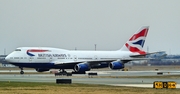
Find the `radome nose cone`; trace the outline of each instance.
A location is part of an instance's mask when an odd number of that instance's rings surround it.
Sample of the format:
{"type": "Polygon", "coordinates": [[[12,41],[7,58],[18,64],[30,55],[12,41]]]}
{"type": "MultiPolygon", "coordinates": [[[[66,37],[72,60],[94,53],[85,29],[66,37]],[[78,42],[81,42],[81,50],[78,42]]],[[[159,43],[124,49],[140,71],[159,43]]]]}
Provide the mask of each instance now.
{"type": "Polygon", "coordinates": [[[5,59],[6,62],[9,62],[10,59],[9,56],[6,56],[5,59]]]}

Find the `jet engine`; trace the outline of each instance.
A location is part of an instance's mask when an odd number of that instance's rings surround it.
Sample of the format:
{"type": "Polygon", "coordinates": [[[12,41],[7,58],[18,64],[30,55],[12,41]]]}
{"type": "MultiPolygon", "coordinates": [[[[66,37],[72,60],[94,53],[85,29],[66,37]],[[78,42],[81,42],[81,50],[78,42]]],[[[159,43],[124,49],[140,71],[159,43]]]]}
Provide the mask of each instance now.
{"type": "Polygon", "coordinates": [[[118,61],[114,61],[110,63],[109,66],[111,69],[115,70],[116,69],[120,69],[124,68],[124,64],[122,62],[118,61]]]}
{"type": "Polygon", "coordinates": [[[81,73],[82,71],[82,73],[86,71],[89,71],[90,69],[90,67],[88,63],[78,63],[80,64],[76,64],[74,68],[75,72],[81,73]]]}
{"type": "Polygon", "coordinates": [[[43,72],[51,70],[49,69],[37,68],[36,71],[39,72],[43,72]]]}

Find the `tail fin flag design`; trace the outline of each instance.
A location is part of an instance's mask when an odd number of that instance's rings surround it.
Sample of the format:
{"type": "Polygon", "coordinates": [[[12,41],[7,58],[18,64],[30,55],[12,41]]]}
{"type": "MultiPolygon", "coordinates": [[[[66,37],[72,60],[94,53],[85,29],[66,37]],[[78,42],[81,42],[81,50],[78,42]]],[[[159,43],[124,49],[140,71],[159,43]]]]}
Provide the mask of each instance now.
{"type": "Polygon", "coordinates": [[[145,41],[149,28],[149,26],[142,26],[132,37],[128,40],[120,50],[123,51],[124,51],[136,52],[140,54],[144,54],[147,52],[143,51],[143,48],[145,41]]]}

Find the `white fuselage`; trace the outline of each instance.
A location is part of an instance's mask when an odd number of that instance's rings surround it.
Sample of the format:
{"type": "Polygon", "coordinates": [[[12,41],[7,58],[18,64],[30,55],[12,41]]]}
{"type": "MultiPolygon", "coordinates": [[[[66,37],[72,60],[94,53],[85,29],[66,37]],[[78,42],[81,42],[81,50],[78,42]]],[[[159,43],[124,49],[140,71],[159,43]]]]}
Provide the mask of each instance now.
{"type": "MultiPolygon", "coordinates": [[[[67,64],[69,63],[74,64],[87,62],[96,61],[117,60],[119,60],[123,58],[130,58],[129,55],[135,54],[128,51],[73,51],[61,49],[53,48],[30,48],[24,47],[26,48],[19,48],[7,56],[6,59],[9,63],[19,66],[24,67],[28,67],[35,68],[37,67],[46,65],[48,63],[50,63],[56,65],[67,64]],[[30,49],[38,49],[47,50],[49,51],[41,52],[36,52],[38,51],[30,52],[26,52],[30,49]],[[31,56],[27,54],[29,53],[34,55],[35,56],[31,56]]],[[[53,66],[48,66],[51,68],[53,66]]],[[[71,67],[74,66],[73,64],[71,67]]]]}

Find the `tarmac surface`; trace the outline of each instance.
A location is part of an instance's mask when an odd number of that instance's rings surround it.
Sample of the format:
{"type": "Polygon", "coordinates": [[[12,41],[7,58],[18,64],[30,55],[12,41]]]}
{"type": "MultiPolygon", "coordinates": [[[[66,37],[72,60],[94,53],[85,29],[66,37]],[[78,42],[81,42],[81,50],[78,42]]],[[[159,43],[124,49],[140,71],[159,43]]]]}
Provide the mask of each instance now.
{"type": "Polygon", "coordinates": [[[76,83],[93,84],[101,84],[105,85],[122,86],[141,87],[153,88],[153,82],[156,81],[173,81],[177,83],[176,88],[180,88],[180,80],[175,78],[166,78],[160,77],[162,78],[157,78],[155,77],[151,78],[151,76],[157,76],[157,74],[159,72],[163,72],[163,75],[158,75],[158,76],[171,75],[180,75],[180,71],[172,71],[174,70],[168,71],[164,71],[166,70],[161,71],[89,71],[88,73],[90,72],[93,73],[97,72],[98,76],[88,76],[88,74],[73,74],[72,76],[56,76],[55,78],[54,74],[48,74],[50,73],[44,74],[28,74],[29,71],[30,72],[35,72],[34,70],[30,70],[26,71],[25,69],[25,73],[27,73],[27,74],[21,75],[17,73],[12,73],[15,72],[19,72],[19,70],[15,70],[11,71],[7,70],[0,70],[0,81],[7,81],[28,82],[45,82],[56,83],[56,79],[72,79],[72,83],[76,83]],[[10,72],[13,74],[1,74],[4,72],[10,72]],[[139,78],[139,76],[144,76],[144,78],[142,77],[139,78]],[[146,77],[147,76],[149,77],[146,77]]]}

